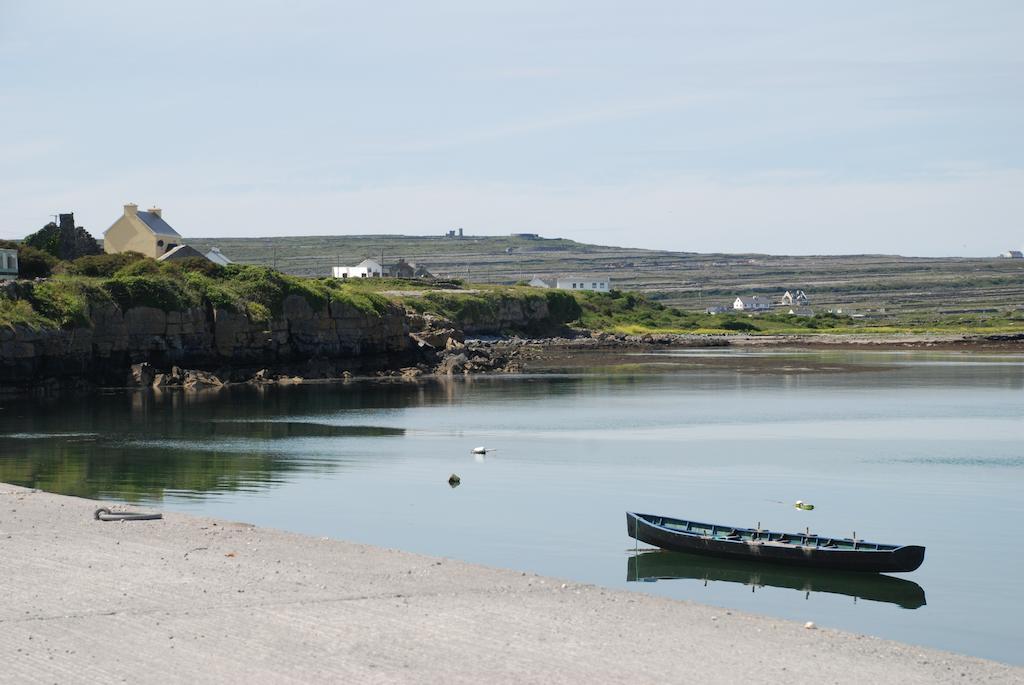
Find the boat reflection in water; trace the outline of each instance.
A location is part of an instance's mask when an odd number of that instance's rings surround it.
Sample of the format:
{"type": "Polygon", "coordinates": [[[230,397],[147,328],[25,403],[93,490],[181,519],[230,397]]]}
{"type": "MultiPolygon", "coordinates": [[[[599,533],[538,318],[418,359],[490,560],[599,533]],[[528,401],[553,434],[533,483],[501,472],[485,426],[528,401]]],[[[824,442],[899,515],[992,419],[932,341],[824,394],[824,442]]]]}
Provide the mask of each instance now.
{"type": "Polygon", "coordinates": [[[792,589],[805,592],[805,599],[815,592],[849,595],[853,598],[895,604],[906,609],[918,609],[926,604],[925,592],[921,586],[912,581],[883,574],[831,571],[761,564],[754,562],[715,558],[658,550],[635,553],[627,561],[627,582],[651,582],[670,579],[693,579],[707,581],[733,582],[751,586],[752,590],[766,586],[792,589]]]}

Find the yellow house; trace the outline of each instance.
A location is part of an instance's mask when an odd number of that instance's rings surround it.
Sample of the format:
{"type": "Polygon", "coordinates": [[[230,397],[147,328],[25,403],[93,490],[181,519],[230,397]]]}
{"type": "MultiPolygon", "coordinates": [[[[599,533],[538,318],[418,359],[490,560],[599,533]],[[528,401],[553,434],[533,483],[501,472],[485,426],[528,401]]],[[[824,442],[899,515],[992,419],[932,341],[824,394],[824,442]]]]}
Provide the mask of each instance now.
{"type": "Polygon", "coordinates": [[[132,251],[138,252],[153,258],[157,258],[182,244],[182,237],[168,224],[162,219],[162,209],[152,208],[147,211],[139,211],[136,204],[125,204],[124,213],[105,231],[103,241],[104,251],[111,254],[132,251]]]}

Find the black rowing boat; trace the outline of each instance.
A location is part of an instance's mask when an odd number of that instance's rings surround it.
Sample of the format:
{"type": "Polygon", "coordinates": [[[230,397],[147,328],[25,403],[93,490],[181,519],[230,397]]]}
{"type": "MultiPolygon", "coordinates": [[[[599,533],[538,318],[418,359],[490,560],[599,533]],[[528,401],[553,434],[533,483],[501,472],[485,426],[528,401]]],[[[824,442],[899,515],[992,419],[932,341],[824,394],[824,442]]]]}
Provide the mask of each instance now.
{"type": "Polygon", "coordinates": [[[904,546],[875,543],[848,538],[830,538],[809,533],[797,534],[703,523],[654,515],[627,512],[627,532],[630,537],[666,550],[736,559],[750,559],[764,562],[863,572],[907,572],[915,570],[924,562],[925,547],[920,546],[904,546]]]}

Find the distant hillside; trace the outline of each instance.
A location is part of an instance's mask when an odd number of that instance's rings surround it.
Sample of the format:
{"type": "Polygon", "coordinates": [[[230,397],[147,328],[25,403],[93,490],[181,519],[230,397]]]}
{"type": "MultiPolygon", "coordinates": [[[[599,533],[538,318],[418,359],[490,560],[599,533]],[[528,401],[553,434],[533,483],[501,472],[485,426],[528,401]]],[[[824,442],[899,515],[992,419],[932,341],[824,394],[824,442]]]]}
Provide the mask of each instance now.
{"type": "Polygon", "coordinates": [[[919,258],[884,255],[815,256],[783,256],[752,254],[700,254],[590,245],[562,239],[534,239],[506,236],[467,236],[462,239],[428,236],[364,235],[360,236],[311,236],[243,239],[237,238],[189,239],[188,243],[204,251],[215,245],[236,262],[275,265],[288,274],[328,276],[332,265],[352,265],[369,256],[391,262],[401,258],[423,265],[438,276],[463,278],[475,282],[511,284],[538,275],[599,273],[611,275],[615,287],[643,292],[653,298],[689,311],[730,303],[736,295],[758,293],[779,297],[786,289],[801,288],[809,294],[813,308],[841,307],[863,313],[975,313],[1024,307],[1024,259],[919,258]]]}

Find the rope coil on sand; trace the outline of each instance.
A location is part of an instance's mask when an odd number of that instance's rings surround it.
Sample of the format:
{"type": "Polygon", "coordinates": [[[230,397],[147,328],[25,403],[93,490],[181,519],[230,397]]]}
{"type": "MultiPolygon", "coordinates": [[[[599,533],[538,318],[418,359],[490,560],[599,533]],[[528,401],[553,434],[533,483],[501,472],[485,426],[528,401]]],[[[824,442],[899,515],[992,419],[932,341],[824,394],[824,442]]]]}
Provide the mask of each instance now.
{"type": "Polygon", "coordinates": [[[157,520],[162,519],[162,514],[158,513],[152,514],[122,511],[112,511],[107,508],[97,508],[94,513],[94,519],[101,521],[125,521],[148,520],[157,520]]]}

